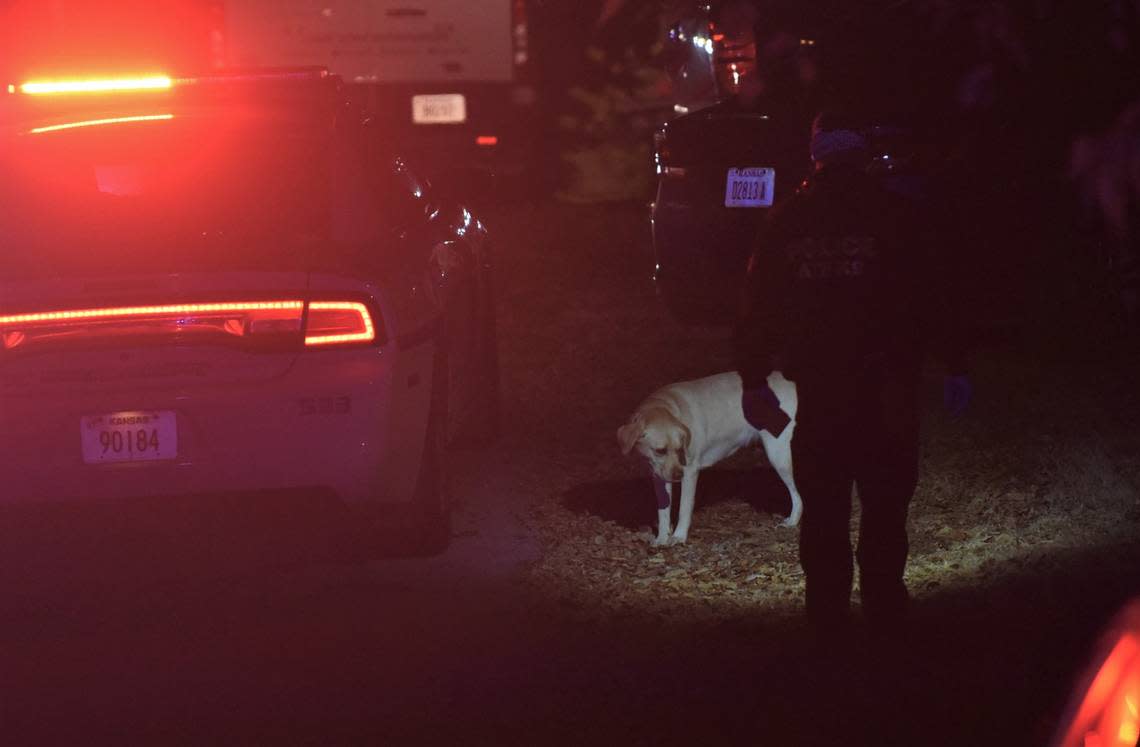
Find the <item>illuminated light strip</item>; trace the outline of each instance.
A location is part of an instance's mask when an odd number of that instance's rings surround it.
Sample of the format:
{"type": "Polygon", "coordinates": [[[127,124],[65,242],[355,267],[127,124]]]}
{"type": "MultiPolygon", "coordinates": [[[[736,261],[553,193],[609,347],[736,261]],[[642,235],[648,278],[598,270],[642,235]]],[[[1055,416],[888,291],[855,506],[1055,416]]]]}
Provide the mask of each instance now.
{"type": "Polygon", "coordinates": [[[494,135],[480,135],[476,137],[476,144],[480,146],[484,146],[486,147],[498,145],[498,137],[494,135]]]}
{"type": "Polygon", "coordinates": [[[19,87],[20,92],[29,95],[44,95],[78,93],[96,93],[163,90],[172,88],[173,80],[164,74],[133,78],[44,81],[23,82],[19,87]]]}
{"type": "Polygon", "coordinates": [[[302,301],[287,300],[283,301],[216,303],[188,304],[103,308],[30,313],[0,316],[0,326],[6,326],[84,320],[91,320],[145,316],[218,312],[285,310],[301,312],[304,306],[302,301]]]}
{"type": "Polygon", "coordinates": [[[29,135],[84,127],[137,122],[169,120],[174,118],[174,114],[158,114],[156,115],[143,115],[123,117],[81,121],[35,128],[28,131],[29,135]]]}
{"type": "Polygon", "coordinates": [[[355,311],[360,317],[365,328],[363,332],[328,335],[307,335],[304,341],[305,345],[320,345],[355,342],[372,342],[375,338],[375,331],[369,311],[365,304],[358,302],[310,302],[309,307],[310,311],[317,310],[355,311]]]}

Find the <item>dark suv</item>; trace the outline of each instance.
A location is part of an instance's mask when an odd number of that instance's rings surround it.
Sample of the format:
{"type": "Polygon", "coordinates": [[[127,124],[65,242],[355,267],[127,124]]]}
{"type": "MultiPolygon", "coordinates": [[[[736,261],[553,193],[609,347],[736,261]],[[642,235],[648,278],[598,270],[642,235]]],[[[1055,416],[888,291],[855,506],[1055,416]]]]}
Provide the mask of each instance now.
{"type": "Polygon", "coordinates": [[[656,265],[654,275],[660,295],[671,313],[684,322],[715,322],[731,319],[738,295],[737,291],[761,221],[775,202],[792,193],[809,171],[806,141],[799,121],[742,106],[736,98],[681,117],[665,125],[655,137],[658,166],[658,189],[650,212],[656,265]]]}
{"type": "Polygon", "coordinates": [[[754,4],[741,0],[697,5],[670,28],[665,41],[665,60],[672,78],[677,117],[654,134],[658,186],[651,212],[656,265],[654,275],[661,296],[670,311],[683,321],[714,322],[730,318],[736,302],[736,285],[742,275],[757,228],[770,207],[792,192],[809,171],[807,133],[813,111],[815,82],[814,41],[807,32],[789,33],[794,24],[779,22],[771,32],[754,4]]]}

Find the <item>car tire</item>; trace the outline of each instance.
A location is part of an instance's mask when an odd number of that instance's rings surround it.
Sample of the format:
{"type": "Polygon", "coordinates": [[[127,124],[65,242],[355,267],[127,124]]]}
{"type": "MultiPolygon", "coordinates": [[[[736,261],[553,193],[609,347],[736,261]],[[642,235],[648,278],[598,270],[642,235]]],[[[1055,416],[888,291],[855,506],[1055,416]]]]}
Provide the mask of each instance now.
{"type": "Polygon", "coordinates": [[[446,354],[439,353],[434,365],[428,419],[422,456],[413,499],[416,525],[416,540],[414,551],[415,555],[436,555],[442,553],[450,543],[452,528],[451,520],[452,508],[446,444],[448,407],[448,368],[446,354]]]}

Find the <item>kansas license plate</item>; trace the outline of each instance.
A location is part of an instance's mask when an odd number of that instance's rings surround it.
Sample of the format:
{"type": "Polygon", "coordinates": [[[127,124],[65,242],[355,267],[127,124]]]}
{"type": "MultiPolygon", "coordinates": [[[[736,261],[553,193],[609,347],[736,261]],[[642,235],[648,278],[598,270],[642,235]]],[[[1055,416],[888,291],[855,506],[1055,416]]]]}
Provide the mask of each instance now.
{"type": "Polygon", "coordinates": [[[173,459],[177,457],[177,429],[176,414],[171,411],[125,411],[84,417],[80,424],[83,461],[88,464],[173,459]]]}
{"type": "Polygon", "coordinates": [[[727,173],[725,200],[725,206],[730,208],[743,207],[769,207],[773,204],[775,172],[773,168],[730,168],[727,173]]]}
{"type": "Polygon", "coordinates": [[[461,94],[438,94],[434,95],[417,95],[412,97],[412,116],[414,124],[453,124],[466,122],[467,117],[465,97],[461,94]]]}

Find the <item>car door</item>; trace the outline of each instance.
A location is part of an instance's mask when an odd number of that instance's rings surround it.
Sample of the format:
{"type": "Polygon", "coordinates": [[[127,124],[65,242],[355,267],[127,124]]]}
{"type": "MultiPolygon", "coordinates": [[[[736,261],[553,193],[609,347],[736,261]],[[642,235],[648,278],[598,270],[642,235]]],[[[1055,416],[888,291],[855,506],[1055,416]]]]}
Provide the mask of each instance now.
{"type": "Polygon", "coordinates": [[[485,231],[468,210],[452,199],[444,197],[401,155],[382,155],[376,159],[379,193],[405,256],[401,258],[412,275],[421,278],[427,296],[440,312],[441,342],[447,353],[449,428],[449,440],[454,439],[479,398],[488,359],[487,348],[492,337],[489,333],[489,287],[483,276],[488,262],[484,255],[485,231]]]}

